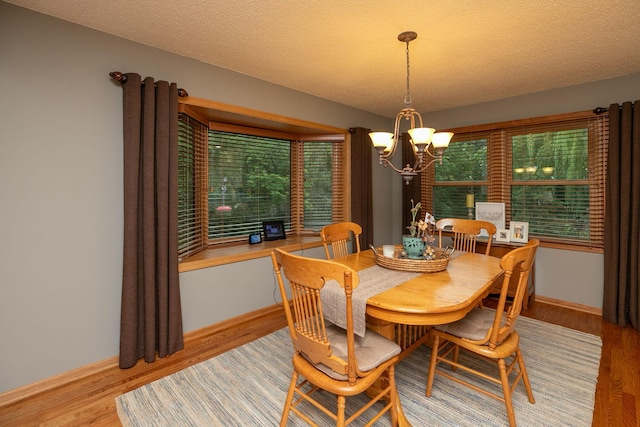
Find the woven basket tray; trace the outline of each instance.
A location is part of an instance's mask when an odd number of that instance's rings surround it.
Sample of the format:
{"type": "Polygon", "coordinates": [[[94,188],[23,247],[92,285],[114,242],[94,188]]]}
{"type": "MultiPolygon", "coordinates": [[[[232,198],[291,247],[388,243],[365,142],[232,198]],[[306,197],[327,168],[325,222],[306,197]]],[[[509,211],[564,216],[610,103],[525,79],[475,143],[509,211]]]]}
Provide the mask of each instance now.
{"type": "Polygon", "coordinates": [[[397,258],[397,249],[396,254],[393,258],[384,256],[380,248],[371,247],[375,257],[376,263],[382,267],[402,271],[428,273],[438,272],[446,269],[449,261],[449,254],[448,254],[441,250],[436,249],[434,256],[437,259],[427,260],[403,259],[397,258]]]}

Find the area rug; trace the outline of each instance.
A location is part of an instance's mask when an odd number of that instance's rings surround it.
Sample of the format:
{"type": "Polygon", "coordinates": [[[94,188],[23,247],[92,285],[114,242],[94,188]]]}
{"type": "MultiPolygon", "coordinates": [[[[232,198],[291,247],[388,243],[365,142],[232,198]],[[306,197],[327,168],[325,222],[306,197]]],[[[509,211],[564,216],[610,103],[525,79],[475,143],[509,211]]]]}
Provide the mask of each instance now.
{"type": "MultiPolygon", "coordinates": [[[[117,397],[116,402],[119,417],[124,427],[145,426],[278,426],[291,372],[291,342],[286,328],[117,397]]],[[[597,336],[526,318],[519,317],[517,328],[521,336],[521,346],[530,378],[536,403],[529,403],[523,385],[519,384],[512,398],[518,426],[591,426],[601,349],[601,339],[597,336]]],[[[431,398],[425,397],[426,376],[430,353],[428,347],[423,346],[399,363],[396,370],[397,386],[404,413],[413,426],[493,426],[508,425],[506,411],[503,403],[440,376],[435,377],[431,398]]],[[[478,361],[476,367],[487,372],[494,372],[495,366],[478,361]]],[[[474,381],[500,393],[499,386],[479,379],[474,381]]],[[[301,426],[306,424],[292,414],[288,426],[301,426]]],[[[316,413],[320,425],[332,425],[324,416],[316,413]]],[[[388,419],[383,418],[375,425],[388,425],[388,419]]],[[[327,394],[324,398],[332,404],[335,398],[327,394]]]]}

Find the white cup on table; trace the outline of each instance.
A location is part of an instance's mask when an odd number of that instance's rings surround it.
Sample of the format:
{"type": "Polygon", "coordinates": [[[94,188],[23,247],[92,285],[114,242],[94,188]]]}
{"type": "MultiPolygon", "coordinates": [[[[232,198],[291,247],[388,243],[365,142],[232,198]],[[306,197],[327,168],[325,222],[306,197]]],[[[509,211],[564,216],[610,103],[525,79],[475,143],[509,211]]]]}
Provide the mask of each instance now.
{"type": "Polygon", "coordinates": [[[383,245],[383,254],[385,257],[389,257],[393,258],[395,253],[395,249],[394,245],[383,245]]]}

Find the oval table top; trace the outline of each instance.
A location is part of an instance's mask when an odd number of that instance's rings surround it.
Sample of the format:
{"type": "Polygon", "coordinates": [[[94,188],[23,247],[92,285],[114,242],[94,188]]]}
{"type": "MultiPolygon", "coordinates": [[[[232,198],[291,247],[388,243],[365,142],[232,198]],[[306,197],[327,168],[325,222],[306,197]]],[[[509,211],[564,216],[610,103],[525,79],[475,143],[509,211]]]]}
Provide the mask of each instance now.
{"type": "MultiPolygon", "coordinates": [[[[399,285],[371,297],[367,301],[366,312],[368,316],[389,322],[413,325],[433,325],[449,323],[460,319],[487,296],[494,283],[502,274],[500,266],[500,258],[474,253],[465,253],[452,259],[444,271],[432,273],[424,273],[399,285]]],[[[334,261],[347,265],[357,271],[377,265],[373,254],[369,249],[334,261]]],[[[360,286],[366,285],[360,282],[360,286]]]]}

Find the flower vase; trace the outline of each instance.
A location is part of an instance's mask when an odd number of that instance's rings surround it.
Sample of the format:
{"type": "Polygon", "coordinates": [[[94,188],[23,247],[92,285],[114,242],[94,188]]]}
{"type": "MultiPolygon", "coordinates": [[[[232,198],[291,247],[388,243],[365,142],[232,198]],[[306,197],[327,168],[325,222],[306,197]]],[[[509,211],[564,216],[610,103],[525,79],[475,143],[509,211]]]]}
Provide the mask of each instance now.
{"type": "Polygon", "coordinates": [[[403,248],[407,255],[409,259],[423,259],[423,253],[425,249],[425,243],[421,237],[415,237],[407,235],[403,235],[403,248]]]}

